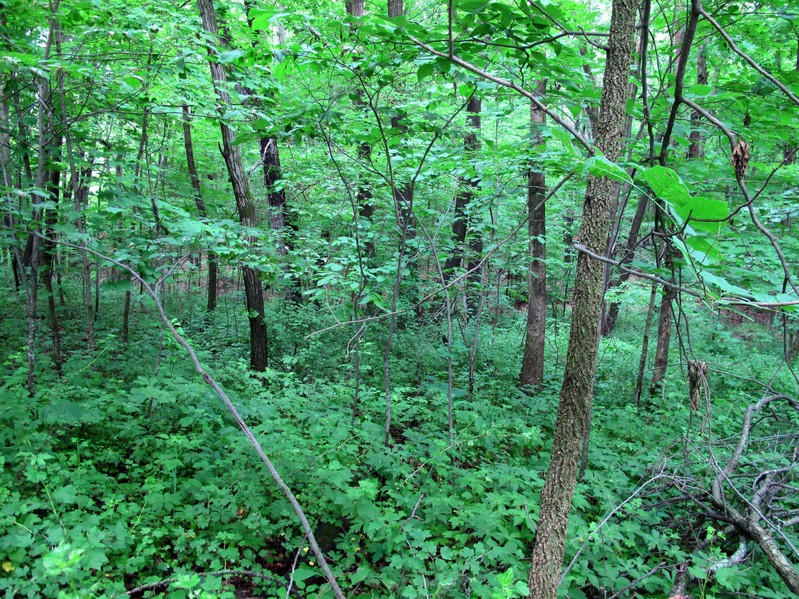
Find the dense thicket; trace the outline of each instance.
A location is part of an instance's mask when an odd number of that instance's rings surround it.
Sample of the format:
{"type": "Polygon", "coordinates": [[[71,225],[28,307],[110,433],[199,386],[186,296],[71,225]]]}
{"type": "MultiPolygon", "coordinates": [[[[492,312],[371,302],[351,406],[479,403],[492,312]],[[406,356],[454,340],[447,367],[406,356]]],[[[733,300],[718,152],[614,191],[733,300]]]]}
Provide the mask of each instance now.
{"type": "Polygon", "coordinates": [[[0,590],[8,597],[574,597],[799,597],[796,473],[799,445],[797,234],[799,102],[799,14],[789,0],[748,3],[453,1],[285,1],[281,6],[245,1],[8,0],[0,3],[0,438],[0,590]]]}

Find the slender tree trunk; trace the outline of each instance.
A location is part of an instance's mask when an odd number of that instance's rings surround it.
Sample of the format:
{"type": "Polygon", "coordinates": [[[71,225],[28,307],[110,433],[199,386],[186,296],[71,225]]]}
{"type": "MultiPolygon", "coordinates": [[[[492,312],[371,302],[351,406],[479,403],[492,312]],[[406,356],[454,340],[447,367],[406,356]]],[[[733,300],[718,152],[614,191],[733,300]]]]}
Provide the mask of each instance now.
{"type": "MultiPolygon", "coordinates": [[[[528,211],[528,230],[530,257],[531,258],[528,275],[528,300],[525,345],[519,381],[521,386],[538,387],[543,382],[547,296],[546,267],[546,209],[544,199],[546,195],[546,179],[539,160],[531,160],[528,175],[527,201],[528,211]]],[[[530,119],[533,143],[533,152],[545,143],[540,134],[540,128],[545,122],[545,113],[531,105],[530,119]]],[[[537,86],[537,93],[543,98],[546,91],[546,80],[540,80],[537,86]]]]}
{"type": "MultiPolygon", "coordinates": [[[[682,102],[682,95],[689,56],[696,32],[701,4],[701,0],[691,0],[688,18],[682,38],[675,77],[674,99],[662,142],[659,158],[660,165],[665,166],[678,111],[682,102]]],[[[659,392],[668,367],[668,357],[672,323],[672,302],[676,296],[676,292],[671,286],[663,290],[658,325],[657,344],[653,374],[650,391],[654,396],[659,392]]],[[[655,210],[655,231],[664,240],[664,265],[672,274],[673,282],[673,259],[674,249],[670,239],[665,211],[659,202],[655,210]]]]}
{"type": "MultiPolygon", "coordinates": [[[[145,157],[148,135],[147,129],[148,123],[148,112],[146,107],[142,119],[142,127],[134,170],[134,184],[137,194],[141,195],[141,187],[140,183],[142,174],[142,164],[145,157]]],[[[132,292],[129,288],[125,293],[125,297],[123,309],[123,319],[121,335],[122,343],[126,345],[129,343],[130,333],[130,320],[131,310],[132,292]]],[[[132,284],[130,273],[124,271],[123,276],[127,277],[128,281],[132,284]]],[[[122,173],[121,166],[117,166],[117,176],[120,178],[122,173]]],[[[131,225],[134,229],[136,225],[131,225]]]]}
{"type": "MultiPolygon", "coordinates": [[[[187,165],[194,193],[196,207],[201,218],[207,219],[207,211],[202,197],[200,181],[195,163],[191,130],[191,116],[189,106],[184,104],[182,108],[183,116],[183,126],[184,144],[187,161],[187,165]]],[[[215,309],[217,304],[218,270],[218,257],[216,253],[208,251],[207,311],[212,313],[215,309]]]]}
{"type": "MultiPolygon", "coordinates": [[[[691,123],[690,144],[687,157],[690,159],[696,159],[704,156],[704,136],[699,129],[701,125],[701,116],[696,112],[692,110],[690,120],[691,123]]],[[[697,84],[704,85],[708,83],[708,72],[704,48],[699,50],[697,58],[697,84]]]]}
{"type": "MultiPolygon", "coordinates": [[[[94,308],[92,303],[91,276],[89,258],[84,237],[86,231],[84,203],[88,201],[90,189],[89,183],[91,178],[92,169],[91,165],[82,169],[78,169],[70,129],[66,128],[64,132],[64,139],[67,152],[67,161],[69,166],[71,183],[70,188],[72,194],[76,216],[75,225],[78,232],[81,237],[79,250],[81,266],[83,304],[86,317],[86,328],[87,348],[93,351],[95,344],[94,308]]],[[[62,123],[68,123],[67,117],[66,94],[64,88],[64,78],[60,77],[58,82],[59,88],[61,119],[62,123]]],[[[61,44],[63,40],[63,32],[59,31],[56,40],[56,46],[59,57],[61,56],[61,44]]]]}
{"type": "MultiPolygon", "coordinates": [[[[676,296],[676,291],[671,287],[665,287],[662,294],[658,323],[657,345],[656,350],[650,392],[653,396],[659,394],[667,371],[672,323],[672,303],[676,296]]],[[[667,240],[664,249],[664,258],[663,267],[673,273],[672,244],[667,240]]]]}
{"type": "MultiPolygon", "coordinates": [[[[637,208],[631,224],[624,255],[622,256],[621,264],[625,265],[631,262],[635,254],[635,249],[638,244],[640,229],[643,223],[649,204],[648,197],[645,193],[640,195],[637,208]]],[[[603,325],[602,336],[607,336],[611,335],[615,327],[618,317],[620,306],[619,302],[610,302],[603,325]]],[[[630,272],[624,271],[619,274],[617,279],[611,282],[610,288],[619,286],[628,280],[630,276],[630,272]]]]}
{"type": "Polygon", "coordinates": [[[634,405],[639,405],[643,387],[643,381],[645,372],[651,328],[652,317],[654,310],[655,302],[657,294],[657,283],[653,283],[651,289],[650,300],[648,305],[640,355],[634,395],[634,405]]]}
{"type": "MultiPolygon", "coordinates": [[[[396,326],[396,315],[400,289],[404,270],[407,265],[405,259],[408,237],[414,235],[411,227],[413,194],[409,183],[405,184],[399,184],[396,179],[396,173],[391,167],[391,159],[387,152],[386,158],[389,162],[389,169],[392,197],[395,207],[397,223],[400,229],[400,237],[397,260],[397,264],[391,303],[391,311],[389,319],[387,337],[383,353],[383,378],[385,401],[384,443],[388,446],[391,441],[391,389],[390,360],[396,326]]],[[[403,15],[402,0],[389,0],[388,9],[388,16],[392,19],[403,15]]],[[[404,115],[400,114],[391,118],[391,127],[401,134],[405,132],[406,128],[402,122],[404,115]]]]}
{"type": "MultiPolygon", "coordinates": [[[[225,111],[232,103],[226,87],[227,77],[223,64],[213,59],[208,61],[217,98],[220,117],[220,127],[223,144],[222,152],[232,186],[240,221],[246,228],[256,225],[256,215],[255,206],[240,151],[240,146],[236,144],[236,134],[221,118],[225,111]]],[[[245,296],[250,328],[250,363],[253,370],[262,371],[266,369],[268,357],[268,340],[264,309],[263,289],[256,269],[243,265],[242,270],[245,289],[245,296]]],[[[219,39],[216,15],[212,0],[198,0],[197,4],[200,12],[204,29],[214,38],[219,39]]],[[[256,241],[251,238],[250,243],[256,241]]]]}
{"type": "MultiPolygon", "coordinates": [[[[539,520],[532,548],[532,562],[529,579],[530,599],[556,599],[565,546],[566,527],[576,482],[581,445],[589,425],[597,354],[597,348],[604,265],[581,252],[578,258],[570,336],[563,383],[557,414],[550,462],[542,494],[539,520]]],[[[597,149],[611,161],[620,157],[624,130],[630,59],[633,50],[637,3],[632,0],[614,0],[607,49],[607,56],[596,141],[597,149]]],[[[609,230],[611,206],[614,194],[614,183],[611,179],[588,176],[580,234],[581,241],[587,249],[598,254],[605,253],[609,230]]]]}
{"type": "MultiPolygon", "coordinates": [[[[55,228],[58,218],[58,207],[60,192],[60,170],[56,168],[50,171],[48,187],[51,199],[56,207],[47,210],[45,221],[46,225],[44,239],[42,243],[42,260],[45,270],[43,274],[45,286],[47,293],[48,313],[53,343],[52,358],[56,371],[60,373],[63,362],[61,343],[60,321],[57,312],[54,286],[56,253],[57,249],[55,228]]],[[[51,127],[51,133],[54,137],[53,160],[59,160],[58,156],[60,141],[60,136],[56,136],[55,132],[51,127]]]]}
{"type": "MultiPolygon", "coordinates": [[[[91,271],[89,257],[86,247],[86,243],[82,240],[80,244],[80,251],[83,303],[86,314],[87,347],[91,351],[95,346],[95,316],[92,299],[91,271]]],[[[89,185],[92,174],[92,168],[90,164],[81,171],[78,187],[75,193],[75,210],[78,215],[76,221],[76,227],[80,235],[85,234],[86,230],[84,211],[87,206],[90,189],[89,185]]]]}
{"type": "MultiPolygon", "coordinates": [[[[449,271],[455,268],[464,266],[464,254],[468,255],[467,266],[470,270],[476,267],[479,262],[482,251],[482,242],[479,232],[474,231],[473,221],[475,220],[470,211],[474,197],[479,185],[479,180],[473,176],[468,178],[461,178],[459,184],[460,190],[456,197],[454,220],[452,226],[452,235],[454,246],[450,257],[446,260],[444,268],[449,271]],[[466,252],[466,241],[469,236],[469,253],[466,252]]],[[[467,160],[473,161],[476,154],[480,149],[479,135],[481,127],[481,100],[475,93],[468,101],[466,106],[468,126],[467,131],[464,136],[464,155],[467,160]]],[[[479,271],[475,271],[469,278],[473,280],[480,277],[479,271]]]]}
{"type": "MultiPolygon", "coordinates": [[[[412,238],[416,235],[412,224],[413,196],[413,190],[410,181],[392,181],[392,194],[395,205],[398,209],[398,214],[400,218],[400,226],[407,231],[407,235],[412,238]]],[[[398,134],[403,135],[407,132],[407,126],[405,122],[407,115],[404,110],[399,110],[397,115],[391,118],[391,126],[398,134]]],[[[388,0],[388,18],[396,18],[404,15],[404,9],[403,0],[388,0]]]]}
{"type": "MultiPolygon", "coordinates": [[[[359,208],[359,216],[371,222],[374,211],[374,207],[372,203],[372,193],[370,185],[366,182],[359,181],[356,191],[356,201],[359,208]]],[[[364,16],[364,0],[345,0],[345,7],[346,11],[351,17],[359,18],[364,16]]],[[[371,157],[372,149],[370,144],[366,142],[359,143],[358,154],[358,158],[361,163],[367,164],[371,163],[371,157]]],[[[366,105],[363,99],[363,88],[357,87],[354,92],[355,95],[354,102],[355,107],[362,110],[366,105]]],[[[365,253],[368,257],[374,254],[374,243],[371,241],[367,241],[364,246],[365,253]]],[[[353,24],[352,28],[354,32],[356,28],[353,24]]],[[[356,71],[359,67],[355,67],[356,71]]]]}
{"type": "MultiPolygon", "coordinates": [[[[34,397],[36,384],[35,378],[38,289],[38,272],[40,257],[40,239],[42,230],[40,222],[42,211],[40,206],[41,200],[38,195],[34,195],[32,214],[35,228],[28,238],[24,259],[24,264],[29,267],[30,281],[28,297],[28,338],[27,361],[28,368],[27,387],[30,395],[34,397]]],[[[48,77],[40,75],[36,83],[37,102],[38,152],[38,161],[36,177],[36,187],[43,191],[49,179],[50,143],[48,133],[52,128],[52,108],[48,105],[51,90],[48,77]]],[[[49,20],[49,27],[43,54],[44,62],[49,59],[57,28],[56,16],[60,0],[54,0],[50,6],[51,12],[49,20]]]]}

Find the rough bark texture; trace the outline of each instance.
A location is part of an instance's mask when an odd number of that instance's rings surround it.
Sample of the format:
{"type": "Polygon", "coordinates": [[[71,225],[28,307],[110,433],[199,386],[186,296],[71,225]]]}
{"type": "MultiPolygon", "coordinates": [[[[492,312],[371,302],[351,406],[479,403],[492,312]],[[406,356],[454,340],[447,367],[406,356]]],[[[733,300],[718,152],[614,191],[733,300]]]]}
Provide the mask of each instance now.
{"type": "MultiPolygon", "coordinates": [[[[556,599],[565,546],[566,528],[575,486],[582,441],[589,426],[597,351],[597,343],[604,265],[582,253],[578,257],[569,345],[555,428],[550,464],[542,493],[539,521],[533,546],[529,584],[531,598],[556,599]]],[[[621,152],[622,138],[626,122],[625,114],[630,61],[633,47],[637,4],[632,0],[614,0],[598,126],[596,134],[596,146],[609,160],[617,160],[621,152]]],[[[589,250],[602,255],[606,248],[614,183],[611,179],[590,176],[587,183],[580,234],[581,241],[589,250]]]]}
{"type": "MultiPolygon", "coordinates": [[[[701,119],[700,115],[696,112],[692,111],[690,119],[691,124],[690,145],[687,155],[689,159],[701,158],[704,154],[704,136],[699,130],[701,119]]],[[[700,50],[697,59],[697,83],[703,85],[708,83],[708,73],[704,49],[700,50]]]]}
{"type": "Polygon", "coordinates": [[[389,18],[394,18],[398,17],[403,16],[404,11],[403,0],[388,0],[388,14],[389,18]]]}
{"type": "MultiPolygon", "coordinates": [[[[191,116],[189,106],[183,104],[183,129],[184,143],[188,169],[194,193],[196,207],[201,218],[207,219],[207,210],[202,197],[200,182],[194,157],[191,129],[191,116]]],[[[218,256],[213,252],[208,252],[207,311],[211,312],[215,310],[217,303],[218,271],[218,256]]]]}
{"type": "Polygon", "coordinates": [[[283,187],[279,184],[282,174],[277,139],[269,137],[264,137],[259,140],[260,153],[263,164],[263,179],[269,207],[270,226],[276,234],[277,240],[277,253],[284,256],[287,251],[291,251],[293,247],[291,240],[287,234],[286,227],[288,223],[286,195],[283,187]]]}
{"type": "Polygon", "coordinates": [[[364,14],[364,0],[345,0],[345,6],[347,13],[353,17],[362,17],[364,14]]]}
{"type": "MultiPolygon", "coordinates": [[[[243,265],[242,270],[245,289],[245,296],[250,328],[251,369],[262,372],[267,367],[268,346],[267,330],[264,313],[263,289],[256,269],[243,265]]],[[[245,227],[253,227],[256,223],[256,211],[240,151],[240,146],[236,144],[236,134],[224,121],[220,120],[221,135],[223,143],[222,152],[227,168],[235,199],[240,221],[245,227]]],[[[223,64],[211,59],[209,65],[217,97],[220,116],[231,102],[226,86],[227,77],[223,64]]],[[[216,17],[212,0],[197,0],[204,29],[215,38],[219,39],[216,17]]]]}
{"type": "MultiPolygon", "coordinates": [[[[525,345],[519,381],[520,385],[536,387],[543,383],[546,315],[546,295],[547,291],[546,272],[546,225],[545,221],[546,211],[544,200],[546,193],[545,173],[531,162],[528,178],[527,200],[529,217],[528,228],[531,261],[528,276],[528,303],[525,345]]],[[[530,119],[534,146],[545,143],[538,133],[537,128],[545,122],[545,114],[531,105],[530,119]]],[[[543,98],[546,88],[546,81],[539,81],[537,92],[543,98]]]]}
{"type": "MultiPolygon", "coordinates": [[[[467,235],[472,228],[469,208],[475,194],[479,181],[473,178],[462,178],[459,183],[462,190],[456,195],[454,218],[452,226],[452,236],[454,247],[450,256],[445,263],[444,270],[449,270],[463,266],[463,260],[467,235]]],[[[467,160],[472,159],[481,146],[478,136],[481,128],[481,99],[474,94],[469,100],[466,108],[467,114],[468,128],[464,136],[464,153],[467,160]]],[[[477,261],[482,250],[482,244],[479,235],[472,233],[470,241],[470,248],[478,252],[477,261]]],[[[475,261],[475,256],[470,256],[469,269],[475,261]]],[[[479,278],[480,273],[476,271],[473,275],[479,278]]]]}

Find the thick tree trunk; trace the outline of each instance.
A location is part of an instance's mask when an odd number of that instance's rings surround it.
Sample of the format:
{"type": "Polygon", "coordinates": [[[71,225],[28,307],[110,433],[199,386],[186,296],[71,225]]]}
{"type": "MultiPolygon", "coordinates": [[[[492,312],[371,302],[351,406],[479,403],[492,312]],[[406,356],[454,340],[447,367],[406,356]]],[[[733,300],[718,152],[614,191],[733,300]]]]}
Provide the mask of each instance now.
{"type": "MultiPolygon", "coordinates": [[[[528,231],[531,260],[528,275],[528,300],[525,345],[519,381],[521,386],[538,387],[543,382],[544,364],[547,286],[546,275],[546,209],[545,205],[546,187],[545,173],[531,160],[528,176],[527,202],[528,208],[528,231]]],[[[545,143],[538,130],[545,122],[545,114],[531,105],[530,119],[533,138],[533,149],[545,143]]],[[[537,92],[543,99],[546,89],[546,80],[538,82],[537,92]]]]}
{"type": "MultiPolygon", "coordinates": [[[[184,144],[187,161],[187,165],[194,193],[196,207],[201,218],[207,219],[207,210],[202,197],[200,182],[194,157],[191,129],[191,116],[189,106],[183,104],[183,128],[184,144]]],[[[213,312],[217,304],[218,270],[218,258],[215,252],[208,251],[207,312],[213,312]]]]}
{"type": "MultiPolygon", "coordinates": [[[[650,120],[647,78],[648,47],[650,31],[649,27],[651,16],[651,0],[644,0],[643,4],[640,9],[641,17],[637,50],[638,54],[638,79],[642,82],[641,95],[644,117],[649,136],[649,165],[654,164],[654,143],[652,126],[650,120]]],[[[621,264],[625,265],[630,263],[633,259],[638,242],[639,233],[649,204],[647,194],[641,194],[638,203],[635,215],[631,224],[624,255],[621,259],[621,264]]],[[[611,302],[604,311],[601,332],[603,336],[610,336],[614,330],[618,317],[620,306],[619,302],[611,302]]],[[[625,271],[617,274],[616,278],[612,279],[606,289],[605,293],[610,289],[621,285],[629,279],[630,273],[625,271]]],[[[621,213],[611,241],[615,244],[623,215],[621,213]]],[[[615,249],[610,246],[608,256],[612,257],[615,249]]],[[[638,94],[633,85],[632,99],[638,94]]],[[[628,160],[632,160],[632,156],[628,153],[628,160]]]]}
{"type": "MultiPolygon", "coordinates": [[[[570,337],[563,382],[557,414],[550,462],[541,498],[540,514],[532,551],[529,581],[530,598],[556,599],[565,546],[567,523],[575,486],[582,441],[589,426],[595,372],[604,265],[581,252],[578,258],[570,337]]],[[[611,161],[619,159],[626,120],[625,116],[630,61],[634,42],[637,3],[632,0],[614,0],[596,141],[597,149],[611,161]]],[[[604,255],[608,238],[610,214],[615,185],[611,179],[588,176],[580,234],[581,241],[589,251],[604,255]]]]}
{"type": "MultiPolygon", "coordinates": [[[[251,367],[257,371],[264,371],[267,365],[268,355],[268,340],[264,309],[263,289],[256,269],[243,265],[242,270],[245,288],[245,296],[250,328],[251,367]]],[[[246,228],[256,225],[256,211],[240,151],[240,146],[236,144],[236,133],[220,118],[221,135],[223,143],[222,152],[227,168],[235,199],[240,221],[246,228]]],[[[227,76],[223,65],[215,60],[209,60],[211,74],[217,98],[220,117],[232,103],[226,87],[227,76]]],[[[198,0],[198,5],[205,31],[215,38],[219,39],[216,15],[212,0],[198,0]]]]}

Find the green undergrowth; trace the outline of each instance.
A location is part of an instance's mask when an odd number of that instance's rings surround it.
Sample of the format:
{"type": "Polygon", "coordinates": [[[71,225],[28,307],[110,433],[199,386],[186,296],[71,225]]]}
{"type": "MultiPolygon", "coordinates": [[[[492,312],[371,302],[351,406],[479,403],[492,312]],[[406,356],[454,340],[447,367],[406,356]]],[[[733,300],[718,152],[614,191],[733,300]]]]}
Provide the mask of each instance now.
{"type": "MultiPolygon", "coordinates": [[[[557,357],[541,392],[530,397],[515,388],[522,323],[514,317],[483,326],[474,394],[465,392],[466,343],[455,343],[454,443],[447,432],[446,347],[441,341],[441,323],[432,321],[399,329],[393,356],[391,446],[384,445],[383,328],[378,324],[362,339],[362,377],[357,418],[351,419],[354,393],[346,333],[312,334],[330,324],[315,308],[270,304],[272,368],[257,377],[248,373],[242,314],[220,311],[210,323],[195,315],[176,322],[195,345],[209,371],[223,384],[313,523],[315,534],[348,597],[524,597],[529,553],[546,469],[557,401],[557,357]]],[[[304,597],[331,596],[293,511],[213,393],[193,371],[183,349],[160,333],[151,306],[144,300],[136,306],[136,326],[129,346],[122,346],[111,323],[99,322],[97,350],[71,352],[59,376],[49,367],[43,338],[36,398],[27,396],[21,317],[1,323],[4,351],[0,434],[3,444],[0,490],[0,591],[7,597],[122,597],[128,589],[173,578],[172,582],[138,596],[233,597],[236,588],[261,597],[284,597],[288,580],[304,597]],[[275,579],[253,578],[230,571],[260,572],[275,579]]],[[[634,580],[651,596],[665,596],[671,585],[670,573],[646,577],[658,564],[684,561],[687,549],[671,523],[674,513],[653,510],[634,493],[664,459],[664,449],[691,426],[689,411],[650,400],[631,406],[629,380],[636,368],[638,347],[621,339],[603,341],[589,457],[575,497],[568,535],[567,562],[578,556],[564,578],[563,595],[580,599],[621,591],[634,580]]],[[[563,361],[567,331],[563,323],[553,323],[549,349],[563,361]]],[[[739,589],[758,586],[766,575],[752,567],[737,572],[739,589]]],[[[684,388],[672,383],[663,398],[672,405],[684,388]]],[[[78,314],[64,325],[79,330],[78,314]]],[[[735,382],[724,393],[745,393],[735,382]]],[[[729,416],[730,432],[739,421],[729,416]]]]}

